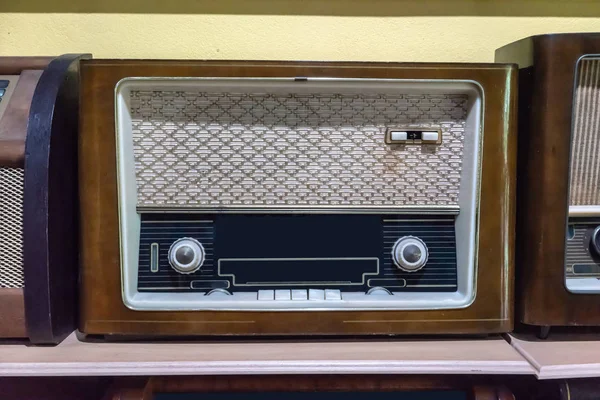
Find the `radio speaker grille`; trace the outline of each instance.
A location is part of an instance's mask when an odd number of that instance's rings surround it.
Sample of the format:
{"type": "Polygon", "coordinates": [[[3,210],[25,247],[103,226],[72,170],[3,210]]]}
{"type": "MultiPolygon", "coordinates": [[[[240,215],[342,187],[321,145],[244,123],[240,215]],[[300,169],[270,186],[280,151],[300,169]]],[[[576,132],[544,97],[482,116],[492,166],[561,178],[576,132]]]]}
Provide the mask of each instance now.
{"type": "Polygon", "coordinates": [[[468,95],[458,94],[232,93],[215,93],[184,91],[153,91],[131,90],[130,105],[139,207],[275,207],[279,206],[334,207],[458,206],[466,122],[468,95]],[[438,145],[385,145],[384,140],[386,129],[412,126],[442,130],[442,143],[438,145]]]}
{"type": "Polygon", "coordinates": [[[573,109],[574,117],[570,172],[570,206],[600,205],[600,64],[600,58],[585,58],[580,61],[577,73],[577,81],[573,109]]]}
{"type": "Polygon", "coordinates": [[[22,288],[24,284],[23,261],[23,206],[24,172],[22,168],[0,168],[0,288],[22,288]]]}

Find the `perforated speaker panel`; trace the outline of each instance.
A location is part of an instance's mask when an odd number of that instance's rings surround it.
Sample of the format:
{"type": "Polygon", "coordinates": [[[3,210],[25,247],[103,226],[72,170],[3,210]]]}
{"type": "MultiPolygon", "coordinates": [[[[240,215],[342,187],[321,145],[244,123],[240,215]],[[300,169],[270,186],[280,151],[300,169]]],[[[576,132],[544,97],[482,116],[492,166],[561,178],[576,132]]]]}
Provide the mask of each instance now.
{"type": "Polygon", "coordinates": [[[570,184],[570,206],[600,206],[600,57],[581,58],[578,69],[573,110],[573,133],[571,149],[570,184]]]}
{"type": "Polygon", "coordinates": [[[138,207],[203,207],[207,208],[300,206],[309,207],[349,207],[458,206],[464,143],[477,133],[465,131],[468,95],[459,94],[247,93],[131,90],[130,107],[137,185],[138,207]],[[385,145],[384,136],[387,129],[412,126],[442,130],[442,143],[438,145],[385,145]]]}
{"type": "Polygon", "coordinates": [[[24,284],[23,261],[23,206],[24,172],[22,168],[8,168],[0,167],[0,288],[22,288],[24,284]]]}

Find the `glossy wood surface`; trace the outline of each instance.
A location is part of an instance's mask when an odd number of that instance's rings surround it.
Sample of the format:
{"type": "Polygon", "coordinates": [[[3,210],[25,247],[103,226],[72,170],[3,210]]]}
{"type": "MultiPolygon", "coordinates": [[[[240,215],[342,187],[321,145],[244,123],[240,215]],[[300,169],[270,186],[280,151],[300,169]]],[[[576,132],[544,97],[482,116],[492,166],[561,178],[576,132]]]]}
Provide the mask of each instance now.
{"type": "Polygon", "coordinates": [[[82,63],[81,119],[79,149],[79,174],[81,217],[81,289],[80,293],[81,307],[80,329],[87,334],[189,335],[296,335],[300,334],[327,335],[482,333],[504,332],[512,330],[513,261],[516,136],[516,69],[511,66],[492,64],[424,64],[267,62],[90,60],[82,63]],[[154,76],[291,77],[299,76],[318,77],[445,79],[467,79],[477,81],[485,92],[483,168],[481,183],[479,243],[477,273],[477,296],[473,304],[465,309],[414,311],[264,312],[137,312],[124,307],[121,296],[120,258],[117,201],[115,138],[114,87],[120,79],[132,76],[154,76]]]}
{"type": "Polygon", "coordinates": [[[24,296],[23,289],[9,288],[2,288],[0,291],[0,338],[22,338],[27,336],[26,332],[26,328],[24,304],[24,296]]]}
{"type": "Polygon", "coordinates": [[[566,226],[568,207],[568,187],[572,108],[575,66],[577,61],[583,54],[600,54],[600,34],[585,33],[535,36],[496,50],[496,60],[500,62],[518,62],[520,66],[519,117],[517,251],[517,308],[520,321],[526,324],[567,326],[600,325],[600,295],[574,294],[566,291],[564,271],[566,226]]]}
{"type": "Polygon", "coordinates": [[[30,108],[36,86],[42,73],[42,70],[25,70],[20,73],[19,79],[16,85],[12,96],[0,121],[0,165],[10,167],[23,167],[25,144],[30,108]]]}

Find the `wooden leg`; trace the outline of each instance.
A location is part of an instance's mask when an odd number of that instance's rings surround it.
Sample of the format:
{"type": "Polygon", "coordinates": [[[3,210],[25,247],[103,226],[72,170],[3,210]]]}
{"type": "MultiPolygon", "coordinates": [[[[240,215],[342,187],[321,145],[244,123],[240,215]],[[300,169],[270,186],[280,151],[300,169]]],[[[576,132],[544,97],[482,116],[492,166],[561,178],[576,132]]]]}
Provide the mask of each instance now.
{"type": "Polygon", "coordinates": [[[540,326],[538,332],[537,337],[544,340],[548,338],[550,331],[550,326],[540,326]]]}

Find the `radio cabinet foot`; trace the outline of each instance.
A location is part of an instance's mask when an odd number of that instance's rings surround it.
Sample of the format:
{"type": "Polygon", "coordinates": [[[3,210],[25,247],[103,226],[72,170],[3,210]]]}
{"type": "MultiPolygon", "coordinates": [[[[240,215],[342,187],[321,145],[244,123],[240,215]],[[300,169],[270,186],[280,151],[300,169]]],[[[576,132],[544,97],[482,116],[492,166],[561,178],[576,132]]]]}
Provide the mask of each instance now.
{"type": "Polygon", "coordinates": [[[548,338],[550,331],[550,326],[542,326],[538,327],[537,337],[540,339],[544,340],[548,338]]]}

